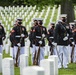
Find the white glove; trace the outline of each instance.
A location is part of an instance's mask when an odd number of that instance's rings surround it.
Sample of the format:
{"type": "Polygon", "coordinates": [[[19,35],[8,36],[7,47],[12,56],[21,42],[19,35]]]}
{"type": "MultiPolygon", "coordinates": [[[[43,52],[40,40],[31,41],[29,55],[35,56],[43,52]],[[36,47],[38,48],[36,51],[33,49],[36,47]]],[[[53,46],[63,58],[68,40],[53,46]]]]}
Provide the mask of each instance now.
{"type": "Polygon", "coordinates": [[[52,45],[57,46],[57,43],[53,42],[52,41],[52,45]]]}
{"type": "Polygon", "coordinates": [[[67,36],[63,38],[64,41],[68,40],[68,37],[67,36]]]}
{"type": "Polygon", "coordinates": [[[72,42],[73,45],[76,43],[72,42]]]}
{"type": "Polygon", "coordinates": [[[21,44],[20,43],[17,44],[20,48],[21,44]]]}
{"type": "Polygon", "coordinates": [[[39,41],[40,46],[42,43],[42,41],[39,41]]]}
{"type": "Polygon", "coordinates": [[[4,37],[2,37],[2,40],[4,40],[4,37]]]}
{"type": "Polygon", "coordinates": [[[23,34],[21,34],[21,37],[25,37],[25,35],[23,34]]]}
{"type": "Polygon", "coordinates": [[[45,36],[45,34],[42,34],[43,39],[45,36]]]}
{"type": "Polygon", "coordinates": [[[69,34],[66,35],[69,36],[69,34]]]}

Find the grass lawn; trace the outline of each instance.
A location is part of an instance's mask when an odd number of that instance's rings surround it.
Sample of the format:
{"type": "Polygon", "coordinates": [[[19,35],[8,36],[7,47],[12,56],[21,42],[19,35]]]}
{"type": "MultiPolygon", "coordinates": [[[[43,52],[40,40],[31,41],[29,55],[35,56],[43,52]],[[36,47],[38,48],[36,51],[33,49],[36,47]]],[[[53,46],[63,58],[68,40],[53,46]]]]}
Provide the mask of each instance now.
{"type": "Polygon", "coordinates": [[[69,64],[69,67],[66,69],[59,69],[59,75],[76,75],[76,64],[72,63],[74,64],[69,64]]]}

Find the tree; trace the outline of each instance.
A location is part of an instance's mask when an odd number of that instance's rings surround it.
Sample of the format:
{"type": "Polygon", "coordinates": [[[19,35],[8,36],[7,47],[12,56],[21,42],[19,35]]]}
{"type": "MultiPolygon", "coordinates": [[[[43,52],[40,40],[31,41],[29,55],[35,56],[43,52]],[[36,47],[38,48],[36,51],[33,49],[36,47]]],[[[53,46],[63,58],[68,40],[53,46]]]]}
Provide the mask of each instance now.
{"type": "Polygon", "coordinates": [[[67,23],[72,22],[75,20],[74,8],[72,0],[62,0],[61,3],[61,14],[67,14],[67,23]]]}

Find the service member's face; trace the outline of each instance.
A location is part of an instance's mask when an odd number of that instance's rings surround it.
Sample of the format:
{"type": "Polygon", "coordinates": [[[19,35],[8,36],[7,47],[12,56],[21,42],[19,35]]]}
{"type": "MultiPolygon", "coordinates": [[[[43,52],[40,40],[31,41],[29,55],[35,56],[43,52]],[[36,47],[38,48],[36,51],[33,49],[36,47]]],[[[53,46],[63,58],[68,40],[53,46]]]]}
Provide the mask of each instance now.
{"type": "Polygon", "coordinates": [[[62,22],[66,22],[66,18],[64,17],[61,18],[62,22]]]}
{"type": "Polygon", "coordinates": [[[54,28],[54,24],[53,26],[51,23],[50,28],[54,28]]]}
{"type": "Polygon", "coordinates": [[[40,22],[38,20],[38,25],[40,25],[40,22]]]}
{"type": "Polygon", "coordinates": [[[42,26],[42,21],[38,21],[38,25],[41,26],[42,26]]]}
{"type": "Polygon", "coordinates": [[[74,27],[74,25],[70,25],[70,29],[73,29],[74,27]]]}
{"type": "Polygon", "coordinates": [[[34,25],[37,25],[38,24],[37,21],[34,21],[34,25]]]}
{"type": "Polygon", "coordinates": [[[21,25],[22,23],[22,21],[18,21],[18,25],[21,25]]]}

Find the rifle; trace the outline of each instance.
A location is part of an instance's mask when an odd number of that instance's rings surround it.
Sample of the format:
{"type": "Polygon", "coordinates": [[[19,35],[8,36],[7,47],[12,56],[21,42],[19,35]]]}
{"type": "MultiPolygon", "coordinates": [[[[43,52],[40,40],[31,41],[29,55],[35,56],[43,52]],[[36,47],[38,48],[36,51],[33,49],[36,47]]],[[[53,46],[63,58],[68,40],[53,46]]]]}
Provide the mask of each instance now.
{"type": "MultiPolygon", "coordinates": [[[[22,47],[18,46],[18,50],[16,56],[16,62],[15,66],[18,67],[18,58],[20,54],[20,48],[22,47]]],[[[21,44],[22,38],[21,36],[20,42],[21,44]]]]}
{"type": "MultiPolygon", "coordinates": [[[[37,65],[39,64],[37,63],[41,60],[39,60],[40,56],[40,50],[41,44],[39,44],[38,52],[35,51],[35,56],[34,54],[35,59],[34,57],[34,63],[32,64],[37,65]]],[[[41,42],[43,39],[44,38],[41,38],[41,42]]],[[[41,30],[41,35],[42,33],[42,28],[41,30]]]]}
{"type": "Polygon", "coordinates": [[[34,57],[34,61],[33,65],[38,65],[39,60],[40,56],[40,49],[41,45],[39,45],[38,52],[35,51],[34,57]]]}
{"type": "Polygon", "coordinates": [[[40,57],[40,49],[41,45],[39,45],[39,48],[37,54],[37,61],[36,65],[38,65],[38,63],[40,60],[39,61],[40,57]]]}
{"type": "Polygon", "coordinates": [[[53,55],[53,47],[54,49],[53,44],[50,48],[50,53],[51,51],[50,55],[53,55]]]}
{"type": "Polygon", "coordinates": [[[36,49],[35,51],[33,63],[33,65],[36,65],[36,49]]]}
{"type": "Polygon", "coordinates": [[[57,51],[57,47],[56,45],[56,49],[58,57],[60,61],[62,68],[63,66],[63,52],[62,55],[62,60],[60,57],[58,49],[57,51]]]}
{"type": "MultiPolygon", "coordinates": [[[[16,56],[16,62],[15,66],[18,67],[18,58],[20,54],[20,46],[18,46],[18,50],[16,56]]],[[[19,44],[20,42],[21,44],[22,38],[21,36],[19,44]]],[[[22,32],[20,27],[20,34],[22,32]]]]}
{"type": "Polygon", "coordinates": [[[51,40],[48,41],[51,43],[50,50],[50,55],[53,55],[53,51],[54,45],[53,45],[51,40]]]}
{"type": "Polygon", "coordinates": [[[71,57],[71,63],[73,63],[74,53],[74,47],[76,46],[72,45],[71,57]]]}
{"type": "Polygon", "coordinates": [[[16,56],[16,62],[15,66],[18,67],[18,59],[20,52],[20,47],[18,47],[18,50],[16,56]]]}
{"type": "Polygon", "coordinates": [[[62,54],[62,61],[61,64],[63,68],[63,52],[62,54]]]}
{"type": "Polygon", "coordinates": [[[53,55],[53,51],[54,45],[52,43],[54,39],[53,37],[49,37],[48,42],[49,40],[50,46],[50,55],[53,55]]]}
{"type": "Polygon", "coordinates": [[[34,65],[38,65],[39,60],[40,56],[40,49],[41,45],[39,45],[38,52],[35,51],[34,58],[33,66],[34,65]]]}

